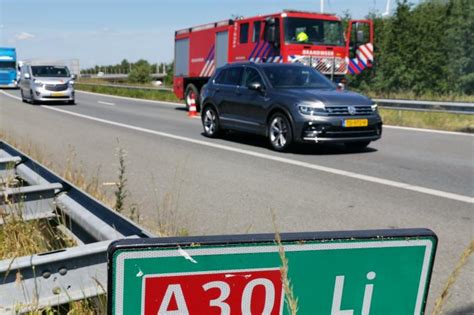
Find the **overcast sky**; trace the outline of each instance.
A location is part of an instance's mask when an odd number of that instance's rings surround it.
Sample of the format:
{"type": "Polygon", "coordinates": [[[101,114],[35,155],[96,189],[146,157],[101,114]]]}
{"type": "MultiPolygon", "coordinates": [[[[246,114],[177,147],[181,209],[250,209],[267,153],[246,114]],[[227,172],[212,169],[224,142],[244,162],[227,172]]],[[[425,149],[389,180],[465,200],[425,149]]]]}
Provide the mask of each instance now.
{"type": "MultiPolygon", "coordinates": [[[[18,60],[35,58],[46,59],[61,59],[78,58],[82,68],[98,65],[119,63],[124,58],[133,61],[143,58],[153,62],[171,62],[173,57],[173,36],[176,29],[227,19],[234,15],[249,16],[279,12],[283,9],[293,9],[313,11],[320,11],[320,1],[292,0],[222,0],[218,1],[206,0],[46,0],[0,0],[0,46],[17,47],[18,60]]],[[[353,17],[360,18],[373,11],[380,13],[385,12],[387,0],[325,0],[325,11],[341,15],[347,10],[353,17]]],[[[392,13],[397,0],[392,0],[392,13]]],[[[416,4],[421,0],[410,0],[416,4]]]]}

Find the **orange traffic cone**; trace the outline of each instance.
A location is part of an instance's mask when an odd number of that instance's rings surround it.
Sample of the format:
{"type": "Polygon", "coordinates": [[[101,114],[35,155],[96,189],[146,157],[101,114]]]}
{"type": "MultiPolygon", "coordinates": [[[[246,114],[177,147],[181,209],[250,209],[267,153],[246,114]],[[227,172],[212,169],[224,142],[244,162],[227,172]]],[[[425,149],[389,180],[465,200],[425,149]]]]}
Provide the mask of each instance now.
{"type": "Polygon", "coordinates": [[[189,108],[188,113],[188,117],[193,117],[198,116],[197,110],[196,108],[195,99],[192,97],[190,100],[189,108]]]}

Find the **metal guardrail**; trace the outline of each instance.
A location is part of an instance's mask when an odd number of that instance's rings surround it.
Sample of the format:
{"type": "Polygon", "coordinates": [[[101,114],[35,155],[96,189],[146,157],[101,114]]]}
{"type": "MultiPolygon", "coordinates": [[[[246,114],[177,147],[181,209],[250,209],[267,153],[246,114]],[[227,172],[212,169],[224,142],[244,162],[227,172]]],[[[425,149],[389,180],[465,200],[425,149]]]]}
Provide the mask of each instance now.
{"type": "MultiPolygon", "coordinates": [[[[103,294],[107,287],[107,247],[113,240],[127,238],[148,238],[154,236],[127,218],[112,210],[40,164],[6,143],[0,141],[0,209],[4,216],[12,215],[21,216],[22,220],[47,220],[73,239],[77,245],[55,251],[8,259],[0,260],[0,314],[23,312],[53,305],[57,305],[103,294]]],[[[2,218],[0,226],[5,224],[2,218]]]]}
{"type": "MultiPolygon", "coordinates": [[[[372,99],[378,103],[380,107],[385,108],[405,110],[439,112],[465,114],[474,114],[474,103],[462,102],[449,102],[427,101],[408,100],[396,99],[372,99]]],[[[111,84],[95,84],[78,82],[78,84],[93,86],[115,87],[136,90],[150,90],[173,91],[173,89],[169,87],[145,87],[111,84]]]]}
{"type": "MultiPolygon", "coordinates": [[[[96,74],[80,74],[80,77],[86,78],[90,78],[106,80],[123,80],[128,78],[129,74],[109,73],[107,74],[100,75],[96,74]]],[[[149,75],[154,79],[161,79],[165,78],[167,74],[165,73],[154,73],[149,75]]]]}
{"type": "Polygon", "coordinates": [[[77,82],[77,84],[91,86],[98,86],[116,88],[121,88],[135,90],[141,90],[160,91],[173,91],[173,89],[169,87],[144,87],[127,85],[117,84],[99,84],[91,83],[77,82]]]}
{"type": "Polygon", "coordinates": [[[396,109],[420,111],[444,112],[453,113],[470,114],[474,114],[474,103],[462,102],[449,102],[427,101],[406,100],[398,99],[372,99],[376,102],[382,107],[396,109]]]}

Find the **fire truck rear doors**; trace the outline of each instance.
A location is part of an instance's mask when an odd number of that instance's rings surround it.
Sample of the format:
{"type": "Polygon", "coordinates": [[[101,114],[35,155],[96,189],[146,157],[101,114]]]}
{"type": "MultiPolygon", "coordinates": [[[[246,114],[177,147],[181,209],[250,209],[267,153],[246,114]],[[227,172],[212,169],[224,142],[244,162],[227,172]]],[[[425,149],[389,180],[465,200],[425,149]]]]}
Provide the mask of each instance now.
{"type": "Polygon", "coordinates": [[[180,39],[175,41],[175,76],[177,77],[181,77],[188,76],[189,72],[189,38],[183,38],[185,39],[180,39]]]}
{"type": "Polygon", "coordinates": [[[215,60],[216,64],[216,69],[228,63],[228,47],[229,43],[228,38],[228,31],[225,31],[221,32],[217,32],[216,35],[216,50],[215,48],[216,54],[215,60]]]}

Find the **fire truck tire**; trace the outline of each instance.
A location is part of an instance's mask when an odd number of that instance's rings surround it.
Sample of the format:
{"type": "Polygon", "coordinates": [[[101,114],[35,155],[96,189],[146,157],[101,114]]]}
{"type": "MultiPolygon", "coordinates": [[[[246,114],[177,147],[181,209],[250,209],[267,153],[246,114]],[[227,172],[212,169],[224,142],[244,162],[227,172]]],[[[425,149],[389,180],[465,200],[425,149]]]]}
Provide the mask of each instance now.
{"type": "Polygon", "coordinates": [[[188,84],[185,91],[185,101],[188,112],[193,98],[195,103],[197,112],[198,111],[200,111],[200,106],[199,102],[200,94],[198,88],[193,84],[188,84]]]}

